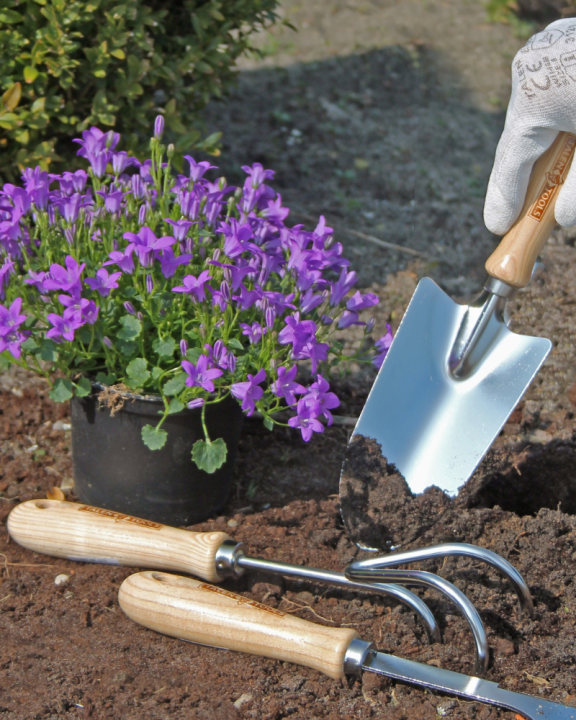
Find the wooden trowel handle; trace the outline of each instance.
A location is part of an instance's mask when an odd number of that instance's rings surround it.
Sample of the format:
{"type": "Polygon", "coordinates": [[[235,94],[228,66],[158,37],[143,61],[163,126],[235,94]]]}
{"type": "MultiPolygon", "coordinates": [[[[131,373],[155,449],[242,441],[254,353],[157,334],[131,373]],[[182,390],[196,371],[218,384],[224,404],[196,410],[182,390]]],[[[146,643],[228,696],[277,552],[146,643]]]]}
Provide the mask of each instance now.
{"type": "Polygon", "coordinates": [[[256,654],[313,668],[335,679],[342,677],[346,650],[357,634],[355,630],[321,626],[275,609],[230,591],[191,579],[153,571],[147,571],[127,577],[119,589],[119,602],[122,609],[133,621],[158,632],[192,642],[256,654]]]}
{"type": "Polygon", "coordinates": [[[550,148],[535,163],[528,186],[525,203],[518,219],[486,262],[485,268],[489,275],[514,287],[523,288],[528,284],[537,257],[555,225],[554,210],[559,190],[568,173],[576,145],[576,136],[562,131],[558,136],[550,148]]]}
{"type": "Polygon", "coordinates": [[[131,516],[126,514],[71,502],[45,499],[37,499],[22,503],[14,508],[8,518],[7,526],[11,537],[21,545],[36,552],[72,560],[173,570],[193,574],[206,580],[218,582],[215,561],[216,552],[228,535],[222,532],[195,533],[131,516]]]}

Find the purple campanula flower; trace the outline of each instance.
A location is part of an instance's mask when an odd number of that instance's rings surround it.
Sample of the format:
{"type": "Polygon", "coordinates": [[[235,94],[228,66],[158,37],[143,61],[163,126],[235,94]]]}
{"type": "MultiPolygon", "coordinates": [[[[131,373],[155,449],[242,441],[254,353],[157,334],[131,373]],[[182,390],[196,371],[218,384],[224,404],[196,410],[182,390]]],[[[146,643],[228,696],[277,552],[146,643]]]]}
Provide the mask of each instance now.
{"type": "Polygon", "coordinates": [[[185,357],[188,351],[188,344],[186,340],[184,339],[183,338],[180,342],[180,350],[181,354],[185,357]]]}
{"type": "Polygon", "coordinates": [[[289,371],[283,366],[278,367],[278,379],[271,386],[272,392],[279,397],[284,397],[289,406],[296,404],[297,400],[295,394],[302,394],[306,393],[306,388],[298,383],[294,382],[298,369],[295,364],[289,371]]]}
{"type": "Polygon", "coordinates": [[[181,192],[178,199],[181,211],[183,215],[192,221],[196,221],[199,214],[201,201],[201,197],[195,190],[188,192],[181,192]]]}
{"type": "Polygon", "coordinates": [[[313,294],[313,289],[309,288],[305,294],[300,299],[300,309],[302,313],[307,313],[320,305],[325,300],[321,294],[313,294]]]}
{"type": "Polygon", "coordinates": [[[327,354],[330,346],[326,343],[319,343],[314,336],[303,347],[298,354],[293,353],[294,359],[311,359],[312,373],[315,373],[317,369],[318,363],[327,361],[327,354]]]}
{"type": "Polygon", "coordinates": [[[64,172],[61,177],[55,176],[51,176],[55,179],[58,179],[60,187],[61,193],[66,196],[70,196],[75,193],[81,193],[84,191],[88,177],[88,175],[84,170],[80,169],[75,172],[64,172]]]}
{"type": "Polygon", "coordinates": [[[20,224],[20,220],[22,216],[22,211],[15,209],[10,219],[0,222],[0,241],[16,242],[22,235],[22,229],[20,224]]]}
{"type": "Polygon", "coordinates": [[[359,290],[352,297],[347,300],[346,307],[348,311],[358,312],[374,306],[378,304],[379,300],[377,295],[373,293],[366,293],[363,297],[359,290]]]}
{"type": "Polygon", "coordinates": [[[124,301],[123,305],[125,309],[130,315],[134,316],[136,315],[136,311],[132,303],[128,301],[124,301]]]}
{"type": "Polygon", "coordinates": [[[109,254],[110,260],[103,263],[103,266],[113,265],[114,264],[119,266],[123,273],[132,274],[134,270],[134,262],[133,257],[134,243],[129,243],[123,252],[118,250],[113,251],[109,254]]]}
{"type": "Polygon", "coordinates": [[[164,117],[161,115],[157,115],[155,119],[154,126],[154,138],[157,140],[161,140],[164,130],[164,117]]]}
{"type": "Polygon", "coordinates": [[[252,167],[246,165],[242,166],[242,170],[247,173],[250,179],[249,181],[251,186],[255,189],[259,188],[266,180],[274,179],[275,171],[263,168],[262,164],[257,162],[252,165],[252,167]]]}
{"type": "Polygon", "coordinates": [[[167,248],[157,255],[161,265],[161,270],[164,277],[167,278],[173,277],[180,265],[189,264],[192,258],[192,254],[182,254],[176,258],[172,248],[167,248]]]}
{"type": "Polygon", "coordinates": [[[35,287],[40,293],[44,294],[49,290],[44,286],[44,281],[47,276],[47,273],[42,271],[37,272],[30,270],[28,274],[30,276],[24,280],[25,284],[31,285],[35,287]]]}
{"type": "Polygon", "coordinates": [[[246,310],[253,306],[262,295],[262,291],[260,289],[248,290],[242,283],[240,286],[240,296],[233,296],[233,299],[241,310],[246,310]]]}
{"type": "Polygon", "coordinates": [[[287,344],[292,343],[293,347],[293,355],[296,356],[301,352],[305,345],[315,338],[317,327],[315,322],[311,320],[300,321],[300,314],[297,312],[285,319],[286,325],[280,332],[278,336],[278,342],[281,344],[287,344]]]}
{"type": "Polygon", "coordinates": [[[134,174],[131,178],[131,182],[132,194],[134,198],[139,200],[145,198],[145,188],[143,183],[142,178],[139,174],[134,174]]]}
{"type": "Polygon", "coordinates": [[[154,281],[152,275],[151,276],[150,274],[146,276],[146,287],[148,294],[152,294],[152,293],[154,289],[154,281]]]}
{"type": "Polygon", "coordinates": [[[276,222],[281,223],[287,218],[290,212],[289,208],[282,207],[282,198],[279,193],[275,200],[266,200],[267,208],[261,211],[262,216],[272,222],[276,222]]]}
{"type": "Polygon", "coordinates": [[[251,326],[245,323],[240,323],[240,327],[242,328],[242,335],[247,336],[249,340],[250,344],[257,344],[260,340],[263,334],[263,331],[261,326],[258,322],[254,322],[251,326]]]}
{"type": "Polygon", "coordinates": [[[321,315],[321,321],[323,325],[329,325],[333,324],[333,318],[326,314],[321,315]]]}
{"type": "Polygon", "coordinates": [[[122,276],[121,272],[112,273],[110,276],[105,268],[102,268],[97,271],[95,278],[87,278],[85,282],[91,289],[96,291],[103,297],[107,297],[109,294],[111,289],[115,289],[119,287],[117,281],[122,276]]]}
{"type": "Polygon", "coordinates": [[[177,241],[184,241],[190,228],[194,223],[190,221],[181,219],[182,220],[172,220],[165,217],[165,222],[171,225],[173,229],[173,235],[177,241]]]}
{"type": "Polygon", "coordinates": [[[59,302],[67,309],[80,314],[83,321],[89,324],[94,324],[97,320],[99,309],[93,301],[78,297],[72,297],[65,295],[59,295],[59,302]]]}
{"type": "Polygon", "coordinates": [[[69,223],[75,223],[78,218],[80,210],[83,205],[83,197],[78,193],[74,193],[71,197],[55,198],[54,203],[63,219],[69,223]]]}
{"type": "Polygon", "coordinates": [[[243,382],[232,384],[231,388],[231,392],[234,397],[242,401],[241,409],[247,411],[247,415],[251,416],[255,409],[255,403],[262,398],[264,391],[259,385],[266,379],[266,373],[262,367],[255,376],[248,374],[248,380],[243,382]]]}
{"type": "Polygon", "coordinates": [[[190,409],[195,409],[200,408],[204,405],[205,401],[205,400],[201,398],[197,398],[192,400],[186,406],[190,409]]]}
{"type": "Polygon", "coordinates": [[[391,325],[386,323],[387,330],[386,334],[379,339],[375,344],[375,349],[378,351],[372,359],[372,363],[375,367],[380,368],[389,350],[393,340],[393,335],[391,325]]]}
{"type": "Polygon", "coordinates": [[[214,386],[213,380],[223,375],[223,370],[208,367],[208,357],[202,354],[195,365],[187,360],[181,361],[181,365],[188,376],[186,379],[186,386],[191,387],[201,387],[208,392],[214,392],[214,386]]]}
{"type": "Polygon", "coordinates": [[[307,442],[311,439],[314,432],[321,433],[325,430],[322,424],[318,419],[314,406],[307,405],[304,398],[298,400],[297,409],[297,415],[289,418],[288,423],[291,427],[300,429],[304,441],[307,442]]]}
{"type": "Polygon", "coordinates": [[[68,255],[65,259],[66,269],[57,263],[50,266],[50,272],[43,282],[44,287],[48,290],[60,290],[65,292],[69,292],[73,295],[79,295],[81,287],[81,274],[85,267],[84,262],[80,265],[72,256],[68,255]]]}
{"type": "Polygon", "coordinates": [[[75,330],[79,328],[84,324],[80,314],[75,309],[65,310],[63,316],[53,313],[47,314],[47,319],[53,326],[46,334],[46,338],[54,339],[60,341],[62,338],[70,342],[74,340],[74,336],[75,330]]]}
{"type": "Polygon", "coordinates": [[[27,338],[30,334],[29,332],[23,333],[18,330],[14,330],[4,335],[0,335],[0,354],[5,350],[9,351],[13,357],[17,359],[21,357],[21,345],[27,338]]]}
{"type": "Polygon", "coordinates": [[[130,232],[124,233],[123,237],[133,243],[134,251],[137,254],[142,266],[146,267],[152,264],[155,251],[159,251],[169,247],[176,242],[175,238],[167,236],[157,238],[153,231],[148,227],[144,226],[139,230],[138,235],[130,232]]]}
{"type": "Polygon", "coordinates": [[[206,297],[206,290],[205,285],[212,278],[207,270],[201,272],[199,276],[189,275],[184,276],[183,281],[183,286],[177,286],[172,289],[173,292],[184,293],[190,294],[191,298],[203,302],[206,297]]]}
{"type": "Polygon", "coordinates": [[[120,190],[108,193],[104,190],[100,191],[97,191],[97,194],[101,196],[104,200],[105,205],[105,211],[112,213],[116,213],[120,211],[121,205],[123,199],[125,194],[120,190]]]}
{"type": "Polygon", "coordinates": [[[25,168],[22,172],[21,176],[27,191],[31,191],[40,185],[49,185],[51,181],[49,173],[43,170],[37,165],[34,169],[30,168],[25,168]]]}
{"type": "Polygon", "coordinates": [[[26,214],[30,208],[32,200],[31,192],[25,189],[6,182],[1,190],[2,194],[10,198],[16,210],[19,210],[22,215],[26,214]]]}
{"type": "Polygon", "coordinates": [[[82,139],[74,139],[73,142],[79,143],[82,147],[78,150],[77,155],[84,157],[88,160],[96,177],[101,178],[105,172],[106,166],[111,158],[112,153],[120,137],[117,133],[110,134],[106,133],[95,127],[89,129],[82,132],[82,139]]]}
{"type": "Polygon", "coordinates": [[[114,175],[118,176],[122,174],[126,168],[138,164],[138,160],[136,158],[128,156],[128,152],[123,151],[111,153],[112,166],[114,175]]]}
{"type": "Polygon", "coordinates": [[[310,386],[308,394],[303,399],[306,404],[314,408],[314,412],[317,416],[324,415],[327,421],[329,426],[332,425],[333,419],[332,415],[329,411],[341,405],[336,393],[330,392],[330,387],[328,382],[318,373],[317,380],[310,386]]]}
{"type": "Polygon", "coordinates": [[[225,237],[224,252],[229,258],[234,258],[240,255],[248,249],[247,241],[253,238],[253,231],[248,223],[242,224],[234,218],[230,218],[230,223],[226,222],[222,222],[218,229],[225,237]]]}
{"type": "Polygon", "coordinates": [[[211,264],[218,266],[223,268],[224,276],[226,280],[232,284],[232,291],[237,291],[241,286],[243,279],[246,275],[255,274],[256,271],[250,266],[246,266],[238,267],[234,265],[226,264],[222,264],[217,261],[212,260],[211,264]]]}
{"type": "Polygon", "coordinates": [[[189,154],[183,157],[189,162],[190,168],[190,178],[194,183],[201,179],[206,172],[210,169],[217,169],[216,165],[212,167],[208,161],[202,161],[197,163],[189,154]]]}
{"type": "Polygon", "coordinates": [[[353,325],[365,325],[364,322],[359,320],[358,313],[347,310],[345,310],[338,322],[338,329],[345,329],[353,325]]]}
{"type": "Polygon", "coordinates": [[[330,305],[333,307],[338,305],[351,288],[357,282],[357,276],[354,271],[347,273],[346,269],[342,268],[339,280],[332,285],[330,296],[330,305]]]}
{"type": "Polygon", "coordinates": [[[22,298],[18,297],[12,303],[9,308],[7,308],[0,304],[0,337],[8,335],[10,333],[17,331],[22,323],[26,320],[26,315],[21,314],[22,298]]]}
{"type": "Polygon", "coordinates": [[[154,184],[154,179],[151,173],[152,163],[151,159],[148,159],[141,164],[139,169],[140,175],[145,184],[154,184]]]}

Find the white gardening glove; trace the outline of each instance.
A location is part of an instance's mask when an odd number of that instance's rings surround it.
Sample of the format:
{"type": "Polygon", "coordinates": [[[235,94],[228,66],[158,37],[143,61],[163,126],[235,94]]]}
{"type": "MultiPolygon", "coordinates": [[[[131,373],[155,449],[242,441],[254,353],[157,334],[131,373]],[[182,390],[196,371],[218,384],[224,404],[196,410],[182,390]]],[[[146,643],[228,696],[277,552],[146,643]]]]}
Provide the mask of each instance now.
{"type": "MultiPolygon", "coordinates": [[[[492,232],[501,236],[508,231],[518,216],[523,205],[531,171],[535,160],[550,147],[559,131],[568,131],[576,134],[576,18],[555,21],[543,31],[533,36],[515,56],[512,66],[512,90],[504,130],[498,145],[487,193],[484,211],[485,225],[492,232]]],[[[576,225],[576,163],[574,163],[558,195],[555,210],[556,221],[563,226],[576,225]]]]}

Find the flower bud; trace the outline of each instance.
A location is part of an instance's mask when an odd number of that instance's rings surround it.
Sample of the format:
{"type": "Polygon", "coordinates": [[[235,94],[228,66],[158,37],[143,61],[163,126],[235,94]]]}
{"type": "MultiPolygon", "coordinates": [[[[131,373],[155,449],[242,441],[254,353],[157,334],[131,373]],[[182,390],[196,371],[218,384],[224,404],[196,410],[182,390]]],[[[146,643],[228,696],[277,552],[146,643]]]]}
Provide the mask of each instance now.
{"type": "Polygon", "coordinates": [[[212,260],[217,262],[218,261],[221,254],[221,252],[220,248],[215,248],[212,255],[212,260]]]}
{"type": "Polygon", "coordinates": [[[200,408],[204,405],[205,400],[201,398],[197,398],[190,401],[187,406],[189,409],[193,409],[200,408]]]}
{"type": "Polygon", "coordinates": [[[142,321],[143,320],[143,316],[141,312],[137,312],[136,316],[138,320],[142,321]]]}
{"type": "Polygon", "coordinates": [[[203,261],[205,259],[206,255],[206,250],[205,248],[201,246],[199,249],[199,254],[203,261]]]}
{"type": "Polygon", "coordinates": [[[270,370],[274,371],[275,369],[276,371],[277,364],[277,360],[273,358],[272,358],[269,363],[270,370]]]}
{"type": "Polygon", "coordinates": [[[231,374],[235,373],[236,365],[236,358],[232,353],[228,353],[227,360],[228,368],[231,374]]]}
{"type": "Polygon", "coordinates": [[[330,325],[333,323],[333,319],[329,316],[324,314],[323,316],[322,314],[321,320],[324,325],[330,325]]]}
{"type": "Polygon", "coordinates": [[[151,275],[147,275],[146,278],[146,285],[147,291],[150,295],[153,291],[154,287],[154,283],[153,279],[151,275]]]}
{"type": "Polygon", "coordinates": [[[230,287],[228,283],[229,282],[223,281],[221,284],[220,289],[222,293],[223,296],[227,302],[230,302],[231,296],[230,287]]]}
{"type": "Polygon", "coordinates": [[[124,302],[124,307],[127,312],[131,315],[135,316],[136,312],[134,306],[129,301],[125,301],[127,302],[124,302]]]}
{"type": "Polygon", "coordinates": [[[228,283],[232,282],[232,270],[229,268],[225,267],[224,269],[223,267],[223,274],[224,278],[228,283]]]}
{"type": "Polygon", "coordinates": [[[227,182],[225,177],[221,177],[220,179],[219,177],[218,184],[219,190],[223,191],[226,187],[227,182]]]}
{"type": "Polygon", "coordinates": [[[106,136],[106,149],[110,148],[113,143],[115,138],[115,134],[113,130],[109,130],[106,136]]]}
{"type": "Polygon", "coordinates": [[[370,318],[366,326],[365,332],[366,334],[370,334],[373,330],[375,325],[376,319],[377,318],[374,317],[370,318]]]}
{"type": "Polygon", "coordinates": [[[167,148],[167,157],[171,160],[175,153],[175,147],[173,143],[170,143],[167,148]]]}
{"type": "Polygon", "coordinates": [[[164,128],[164,118],[162,115],[158,115],[155,120],[154,127],[154,139],[160,140],[163,134],[164,128]]]}
{"type": "Polygon", "coordinates": [[[188,351],[188,344],[186,340],[182,339],[180,342],[180,351],[182,355],[183,356],[187,356],[186,355],[188,351]]]}
{"type": "Polygon", "coordinates": [[[268,330],[272,330],[274,326],[275,319],[276,315],[275,311],[271,308],[270,307],[266,309],[265,314],[265,320],[268,330]]]}
{"type": "Polygon", "coordinates": [[[105,347],[112,348],[113,346],[111,340],[106,336],[103,337],[103,343],[107,346],[105,347]]]}
{"type": "Polygon", "coordinates": [[[206,333],[204,325],[204,324],[201,323],[198,328],[198,332],[201,337],[205,339],[206,333]]]}
{"type": "Polygon", "coordinates": [[[147,212],[147,206],[148,205],[144,204],[140,207],[139,211],[138,220],[140,226],[143,226],[146,220],[147,212]]]}

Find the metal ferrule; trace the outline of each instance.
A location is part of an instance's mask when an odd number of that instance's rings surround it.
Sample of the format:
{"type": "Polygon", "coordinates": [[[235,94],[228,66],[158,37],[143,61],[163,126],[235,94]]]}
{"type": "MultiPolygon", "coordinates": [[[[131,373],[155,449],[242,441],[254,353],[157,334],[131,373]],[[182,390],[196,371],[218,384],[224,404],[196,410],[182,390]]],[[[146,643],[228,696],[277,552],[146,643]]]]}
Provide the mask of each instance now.
{"type": "Polygon", "coordinates": [[[520,289],[488,275],[483,285],[484,289],[492,294],[507,300],[513,299],[520,289]]]}
{"type": "Polygon", "coordinates": [[[223,579],[228,578],[238,578],[244,573],[244,569],[239,565],[239,561],[244,555],[244,548],[243,543],[228,539],[223,542],[216,552],[215,561],[216,570],[219,577],[223,579]]]}
{"type": "Polygon", "coordinates": [[[343,667],[345,675],[361,675],[363,667],[370,655],[376,651],[374,644],[356,637],[350,644],[345,654],[343,667]]]}

